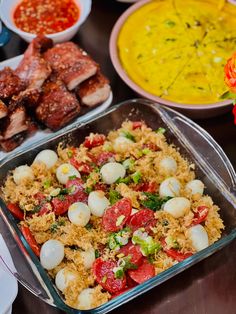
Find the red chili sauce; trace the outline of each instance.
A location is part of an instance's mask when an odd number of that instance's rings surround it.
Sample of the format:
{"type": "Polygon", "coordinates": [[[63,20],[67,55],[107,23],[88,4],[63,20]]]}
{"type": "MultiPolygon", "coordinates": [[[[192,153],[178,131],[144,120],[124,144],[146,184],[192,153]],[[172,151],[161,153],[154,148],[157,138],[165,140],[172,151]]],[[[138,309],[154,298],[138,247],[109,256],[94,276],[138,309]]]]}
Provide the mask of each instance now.
{"type": "Polygon", "coordinates": [[[79,20],[80,12],[78,7],[73,0],[23,0],[16,8],[13,15],[15,25],[20,29],[26,32],[36,34],[50,34],[60,32],[67,29],[73,25],[79,20]]]}

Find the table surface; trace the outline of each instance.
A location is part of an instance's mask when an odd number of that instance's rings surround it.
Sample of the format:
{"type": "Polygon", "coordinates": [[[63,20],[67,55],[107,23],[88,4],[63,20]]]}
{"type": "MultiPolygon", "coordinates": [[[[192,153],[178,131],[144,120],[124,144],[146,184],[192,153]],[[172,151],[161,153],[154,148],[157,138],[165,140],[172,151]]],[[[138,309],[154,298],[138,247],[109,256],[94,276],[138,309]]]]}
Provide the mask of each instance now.
{"type": "MultiPolygon", "coordinates": [[[[229,245],[217,253],[180,274],[116,310],[112,312],[113,314],[120,313],[145,314],[162,313],[175,314],[179,313],[184,314],[223,314],[221,313],[231,314],[236,313],[236,269],[235,265],[236,255],[236,240],[229,245]]],[[[100,63],[103,71],[110,79],[114,95],[113,105],[118,102],[136,97],[136,96],[121,80],[116,73],[110,61],[108,48],[110,32],[119,15],[128,7],[128,4],[119,3],[112,0],[94,0],[92,11],[88,19],[74,39],[100,63]]],[[[220,144],[236,169],[236,127],[233,123],[233,117],[231,112],[222,116],[205,120],[196,121],[213,136],[216,141],[220,144]]],[[[18,295],[13,305],[13,314],[39,314],[43,313],[52,314],[60,314],[62,312],[42,302],[20,286],[18,295]]],[[[23,52],[28,45],[15,35],[12,35],[10,42],[0,50],[0,61],[16,56],[23,52]]]]}

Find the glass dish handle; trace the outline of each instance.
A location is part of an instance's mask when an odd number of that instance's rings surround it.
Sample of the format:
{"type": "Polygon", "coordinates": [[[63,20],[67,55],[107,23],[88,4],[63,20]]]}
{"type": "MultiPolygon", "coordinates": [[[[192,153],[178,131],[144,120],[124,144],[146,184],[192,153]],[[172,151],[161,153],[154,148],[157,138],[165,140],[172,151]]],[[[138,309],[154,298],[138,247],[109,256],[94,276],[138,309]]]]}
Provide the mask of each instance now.
{"type": "Polygon", "coordinates": [[[38,297],[42,299],[44,302],[44,297],[43,299],[40,295],[40,291],[34,287],[31,286],[23,277],[18,274],[16,270],[12,269],[8,266],[7,261],[6,263],[4,259],[0,254],[0,258],[1,262],[8,273],[9,273],[16,278],[16,280],[20,283],[33,294],[38,297]]]}
{"type": "MultiPolygon", "coordinates": [[[[218,144],[205,130],[195,123],[181,114],[179,113],[177,114],[170,109],[164,108],[163,107],[158,109],[160,110],[163,118],[167,122],[169,126],[172,130],[178,137],[179,141],[183,143],[192,154],[196,157],[199,164],[202,165],[202,169],[207,169],[207,176],[214,180],[214,183],[224,190],[225,193],[228,194],[232,193],[236,198],[236,174],[234,169],[231,163],[221,147],[218,144]]],[[[228,196],[232,198],[232,195],[228,195],[228,196]]],[[[236,199],[232,200],[235,202],[236,199]]]]}

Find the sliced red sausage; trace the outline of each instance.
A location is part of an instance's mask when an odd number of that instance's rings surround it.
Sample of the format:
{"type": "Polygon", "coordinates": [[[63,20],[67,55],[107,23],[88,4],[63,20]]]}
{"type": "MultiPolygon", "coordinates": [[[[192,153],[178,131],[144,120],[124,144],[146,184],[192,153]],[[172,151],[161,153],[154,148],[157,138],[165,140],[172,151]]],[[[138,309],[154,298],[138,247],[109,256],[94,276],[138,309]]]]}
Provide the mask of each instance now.
{"type": "Polygon", "coordinates": [[[145,182],[143,183],[137,184],[134,188],[135,191],[139,191],[153,193],[157,192],[158,186],[156,182],[145,182]]]}
{"type": "Polygon", "coordinates": [[[138,211],[138,212],[131,216],[131,217],[129,221],[128,226],[134,231],[140,228],[146,228],[144,229],[148,232],[151,231],[151,227],[155,227],[156,225],[156,220],[154,214],[155,213],[151,210],[146,208],[144,209],[138,211]]]}
{"type": "Polygon", "coordinates": [[[130,199],[126,198],[123,198],[114,204],[112,207],[108,208],[103,216],[102,223],[103,228],[108,232],[115,232],[122,229],[126,223],[129,218],[131,213],[132,207],[130,199]]]}
{"type": "Polygon", "coordinates": [[[106,163],[113,157],[115,156],[115,154],[111,152],[104,152],[100,153],[97,157],[97,165],[100,166],[101,166],[106,163]]]}
{"type": "Polygon", "coordinates": [[[70,180],[66,183],[66,188],[70,189],[70,196],[72,200],[72,202],[82,202],[87,203],[88,197],[87,193],[85,191],[84,187],[83,182],[81,179],[77,178],[70,180]]]}
{"type": "Polygon", "coordinates": [[[130,262],[138,266],[142,262],[142,258],[143,256],[140,250],[140,247],[137,245],[132,244],[132,242],[129,242],[128,244],[124,246],[119,250],[119,254],[121,253],[125,255],[123,256],[130,256],[130,262]]]}
{"type": "Polygon", "coordinates": [[[114,274],[113,270],[117,265],[117,263],[113,261],[109,260],[104,262],[101,258],[97,258],[93,264],[92,271],[96,279],[96,280],[104,289],[113,294],[117,293],[120,291],[124,290],[126,286],[126,276],[125,276],[121,279],[119,279],[115,278],[115,274],[114,274]]]}
{"type": "Polygon", "coordinates": [[[53,209],[56,215],[61,215],[65,214],[68,210],[70,206],[70,205],[74,203],[73,197],[71,196],[63,196],[63,198],[61,198],[57,197],[53,198],[52,203],[53,209]]]}
{"type": "Polygon", "coordinates": [[[80,162],[74,157],[73,156],[70,160],[70,163],[78,170],[82,173],[87,174],[91,173],[93,170],[93,168],[88,164],[84,162],[80,162]]]}
{"type": "Polygon", "coordinates": [[[137,268],[139,269],[129,270],[128,273],[132,280],[133,280],[137,283],[140,284],[149,279],[155,276],[155,269],[153,265],[149,263],[147,259],[145,258],[144,257],[142,264],[137,268]]]}

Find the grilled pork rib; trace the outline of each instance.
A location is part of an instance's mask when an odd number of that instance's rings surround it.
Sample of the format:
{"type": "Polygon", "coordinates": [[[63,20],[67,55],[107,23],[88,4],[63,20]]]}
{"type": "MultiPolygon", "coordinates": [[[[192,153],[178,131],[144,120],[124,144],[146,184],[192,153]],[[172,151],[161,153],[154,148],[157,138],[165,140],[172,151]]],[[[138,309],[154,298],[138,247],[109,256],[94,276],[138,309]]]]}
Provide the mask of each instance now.
{"type": "Polygon", "coordinates": [[[65,42],[67,43],[58,44],[53,47],[47,51],[44,55],[45,60],[49,63],[51,67],[64,82],[69,90],[72,90],[76,87],[82,82],[92,76],[97,72],[98,66],[85,51],[84,51],[75,44],[71,42],[65,42]]]}

